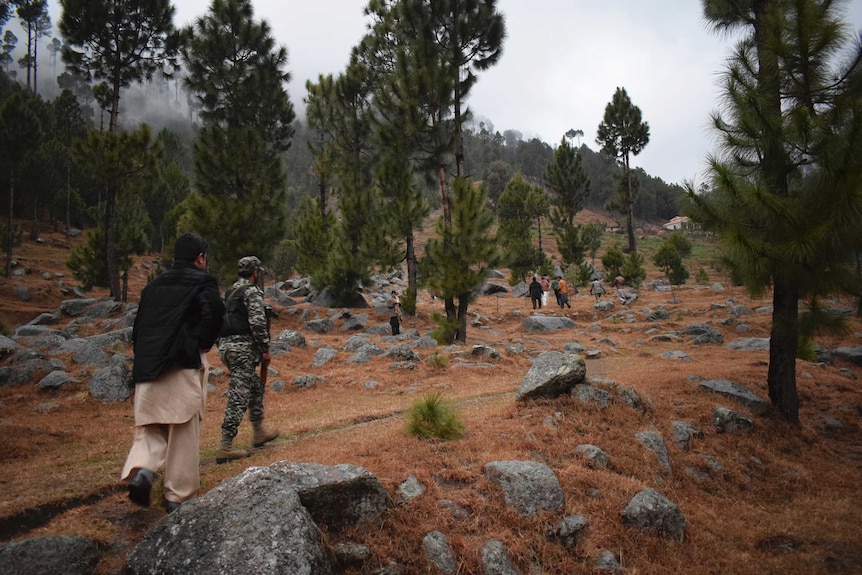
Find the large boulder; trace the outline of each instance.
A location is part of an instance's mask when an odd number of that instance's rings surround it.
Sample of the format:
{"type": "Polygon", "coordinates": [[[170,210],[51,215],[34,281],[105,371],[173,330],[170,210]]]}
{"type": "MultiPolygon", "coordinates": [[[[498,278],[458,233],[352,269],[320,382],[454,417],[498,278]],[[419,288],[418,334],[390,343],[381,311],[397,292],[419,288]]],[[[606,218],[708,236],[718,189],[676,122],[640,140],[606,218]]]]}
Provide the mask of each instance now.
{"type": "Polygon", "coordinates": [[[664,495],[652,489],[646,489],[636,494],[629,502],[621,512],[623,523],[628,526],[638,528],[660,536],[681,540],[685,537],[687,526],[687,521],[678,507],[664,495]]]}
{"type": "Polygon", "coordinates": [[[121,354],[116,354],[111,359],[109,365],[95,372],[87,384],[91,396],[104,402],[117,401],[125,401],[131,394],[131,379],[130,358],[121,354]]]}
{"type": "Polygon", "coordinates": [[[586,367],[585,360],[580,355],[563,353],[556,351],[546,351],[535,358],[516,395],[516,400],[523,400],[540,397],[556,397],[569,392],[577,385],[584,382],[586,374],[586,367]]]}
{"type": "Polygon", "coordinates": [[[557,317],[537,315],[525,318],[522,323],[523,327],[526,332],[531,332],[544,333],[557,330],[576,328],[576,323],[571,319],[567,317],[557,317]]]}
{"type": "Polygon", "coordinates": [[[279,461],[271,464],[270,469],[282,475],[290,486],[299,494],[300,499],[316,523],[335,529],[358,524],[377,518],[389,508],[390,504],[388,493],[376,477],[364,468],[349,464],[341,464],[333,466],[316,463],[301,463],[285,461],[279,461]]]}
{"type": "Polygon", "coordinates": [[[69,575],[92,575],[99,560],[98,545],[95,541],[80,535],[71,536],[63,535],[48,535],[29,538],[5,544],[0,547],[0,572],[8,574],[69,575]]]}
{"type": "Polygon", "coordinates": [[[158,573],[218,573],[224,575],[243,575],[250,573],[269,575],[328,575],[334,573],[333,565],[317,527],[288,477],[272,468],[252,467],[235,477],[223,482],[201,497],[187,502],[155,526],[129,556],[124,572],[130,575],[158,573]]]}
{"type": "Polygon", "coordinates": [[[503,491],[504,500],[507,506],[518,511],[525,516],[535,515],[539,511],[556,511],[564,508],[565,498],[557,477],[549,467],[543,463],[531,461],[496,461],[487,463],[484,467],[485,475],[490,483],[499,485],[503,491]]]}

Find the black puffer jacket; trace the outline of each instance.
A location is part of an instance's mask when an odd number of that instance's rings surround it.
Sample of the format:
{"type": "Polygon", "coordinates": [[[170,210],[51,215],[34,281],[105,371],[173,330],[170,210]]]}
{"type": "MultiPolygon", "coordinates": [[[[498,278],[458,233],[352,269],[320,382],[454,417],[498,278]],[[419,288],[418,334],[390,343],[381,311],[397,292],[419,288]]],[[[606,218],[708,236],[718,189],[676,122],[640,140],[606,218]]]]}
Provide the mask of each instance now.
{"type": "Polygon", "coordinates": [[[216,278],[196,268],[193,263],[180,260],[148,284],[143,290],[132,334],[135,356],[131,383],[153,382],[168,367],[175,364],[182,368],[201,368],[199,351],[211,349],[218,335],[222,321],[224,310],[216,278]]]}

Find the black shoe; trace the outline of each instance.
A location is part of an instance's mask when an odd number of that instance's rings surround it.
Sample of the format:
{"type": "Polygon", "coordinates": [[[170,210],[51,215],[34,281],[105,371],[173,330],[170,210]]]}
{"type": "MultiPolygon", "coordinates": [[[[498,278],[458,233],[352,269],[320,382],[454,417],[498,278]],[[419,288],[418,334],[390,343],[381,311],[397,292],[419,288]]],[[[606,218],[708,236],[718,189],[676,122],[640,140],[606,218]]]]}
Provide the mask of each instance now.
{"type": "Polygon", "coordinates": [[[182,504],[181,503],[167,500],[165,500],[165,507],[168,514],[170,514],[179,509],[182,504]]]}
{"type": "Polygon", "coordinates": [[[128,485],[128,489],[129,499],[134,503],[142,507],[149,507],[151,502],[152,478],[152,472],[147,473],[148,470],[141,469],[132,479],[128,485]]]}

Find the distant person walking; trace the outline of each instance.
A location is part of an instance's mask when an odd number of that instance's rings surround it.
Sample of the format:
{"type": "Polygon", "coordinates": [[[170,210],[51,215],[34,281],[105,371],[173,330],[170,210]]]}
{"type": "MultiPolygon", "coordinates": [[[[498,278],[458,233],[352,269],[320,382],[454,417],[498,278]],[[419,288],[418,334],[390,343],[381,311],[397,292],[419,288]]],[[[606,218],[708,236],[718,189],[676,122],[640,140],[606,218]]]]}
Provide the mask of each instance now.
{"type": "Polygon", "coordinates": [[[561,309],[564,309],[566,305],[571,310],[571,305],[569,301],[569,287],[567,281],[563,278],[558,276],[558,281],[559,285],[558,290],[559,294],[559,298],[558,298],[561,309]]]}
{"type": "Polygon", "coordinates": [[[397,292],[393,289],[387,306],[390,311],[390,323],[392,331],[392,335],[400,335],[400,325],[402,321],[402,314],[400,300],[397,292]]]}
{"type": "Polygon", "coordinates": [[[543,292],[542,297],[542,305],[543,307],[548,305],[548,299],[550,287],[549,281],[547,276],[542,276],[540,282],[541,283],[543,292]]]}
{"type": "Polygon", "coordinates": [[[122,480],[129,480],[128,493],[131,501],[143,507],[149,507],[155,473],[164,465],[163,489],[166,509],[170,513],[196,494],[199,488],[200,424],[205,412],[209,366],[206,355],[218,336],[224,310],[216,278],[206,273],[207,242],[196,233],[184,233],[175,241],[173,265],[143,288],[133,329],[134,362],[132,374],[135,427],[134,440],[121,473],[122,480]]]}
{"type": "Polygon", "coordinates": [[[226,312],[218,346],[221,359],[230,372],[228,395],[221,431],[221,443],[216,455],[216,463],[220,464],[250,455],[247,451],[233,446],[233,442],[246,410],[253,429],[253,447],[260,447],[280,436],[280,430],[264,428],[264,382],[255,369],[259,363],[263,371],[270,360],[267,306],[263,300],[263,292],[256,286],[263,269],[260,260],[254,256],[245,256],[238,261],[238,280],[224,293],[226,312]]]}
{"type": "Polygon", "coordinates": [[[528,288],[532,303],[533,309],[541,309],[542,305],[542,301],[543,289],[541,283],[538,281],[536,276],[533,276],[528,288]]]}
{"type": "Polygon", "coordinates": [[[558,306],[560,304],[559,285],[559,279],[562,277],[558,275],[551,282],[550,286],[555,296],[556,301],[558,306]]]}
{"type": "Polygon", "coordinates": [[[590,293],[595,296],[597,304],[600,300],[602,295],[606,294],[606,290],[601,280],[597,279],[592,281],[590,287],[590,293]]]}

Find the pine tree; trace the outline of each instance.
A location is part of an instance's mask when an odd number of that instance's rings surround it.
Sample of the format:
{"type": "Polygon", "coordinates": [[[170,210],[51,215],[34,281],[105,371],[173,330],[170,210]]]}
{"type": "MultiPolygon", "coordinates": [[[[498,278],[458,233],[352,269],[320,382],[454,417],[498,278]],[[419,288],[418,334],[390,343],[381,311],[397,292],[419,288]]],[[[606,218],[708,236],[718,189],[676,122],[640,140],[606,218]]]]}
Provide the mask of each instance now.
{"type": "Polygon", "coordinates": [[[710,159],[713,194],[700,195],[690,186],[688,213],[706,229],[716,232],[723,242],[722,264],[755,295],[772,287],[773,311],[767,381],[771,403],[791,422],[799,420],[799,398],[796,387],[795,362],[800,336],[799,299],[809,298],[816,307],[818,297],[841,292],[860,293],[852,268],[853,255],[862,245],[862,188],[859,184],[862,154],[862,49],[839,20],[841,3],[830,0],[770,0],[734,3],[718,0],[704,1],[705,18],[719,31],[742,30],[742,35],[722,79],[727,106],[713,117],[713,125],[720,139],[720,149],[710,159]]]}
{"type": "Polygon", "coordinates": [[[457,314],[458,328],[455,338],[461,342],[466,341],[468,305],[475,292],[483,283],[489,270],[498,260],[496,240],[491,233],[493,216],[488,208],[485,194],[482,188],[463,178],[455,178],[453,182],[453,220],[450,228],[441,219],[437,226],[437,237],[430,239],[426,247],[426,256],[423,262],[423,270],[429,286],[439,291],[444,298],[457,299],[457,314]]]}
{"type": "Polygon", "coordinates": [[[564,265],[580,265],[588,249],[581,225],[575,224],[575,217],[583,208],[584,202],[590,192],[590,181],[584,170],[581,156],[564,137],[555,152],[553,162],[547,165],[545,179],[552,190],[550,219],[556,235],[557,243],[564,265]]]}
{"type": "Polygon", "coordinates": [[[624,180],[619,187],[620,193],[619,210],[625,214],[627,219],[628,247],[630,253],[636,253],[636,241],[634,232],[633,209],[636,197],[636,192],[630,160],[632,156],[638,155],[649,142],[649,125],[642,121],[640,109],[632,103],[625,89],[618,87],[611,102],[606,106],[603,122],[598,126],[597,141],[602,147],[602,152],[622,162],[624,180]]]}
{"type": "Polygon", "coordinates": [[[200,107],[200,116],[204,124],[199,134],[194,153],[196,193],[187,200],[188,212],[180,222],[204,235],[212,245],[212,265],[227,276],[235,276],[237,259],[253,253],[265,261],[284,234],[286,181],[282,154],[289,149],[293,132],[294,111],[284,86],[289,80],[286,48],[276,45],[267,22],[255,20],[251,0],[214,0],[209,11],[183,32],[182,54],[187,68],[186,85],[200,107]]]}
{"type": "MultiPolygon", "coordinates": [[[[63,11],[59,24],[60,31],[66,40],[62,53],[64,61],[73,72],[87,79],[104,80],[110,107],[109,131],[113,133],[117,128],[121,90],[143,79],[148,79],[167,62],[171,61],[175,53],[176,34],[173,23],[174,9],[169,0],[60,0],[63,11]]],[[[107,187],[104,215],[107,266],[111,295],[120,298],[120,279],[117,246],[116,200],[117,190],[107,187]]]]}

